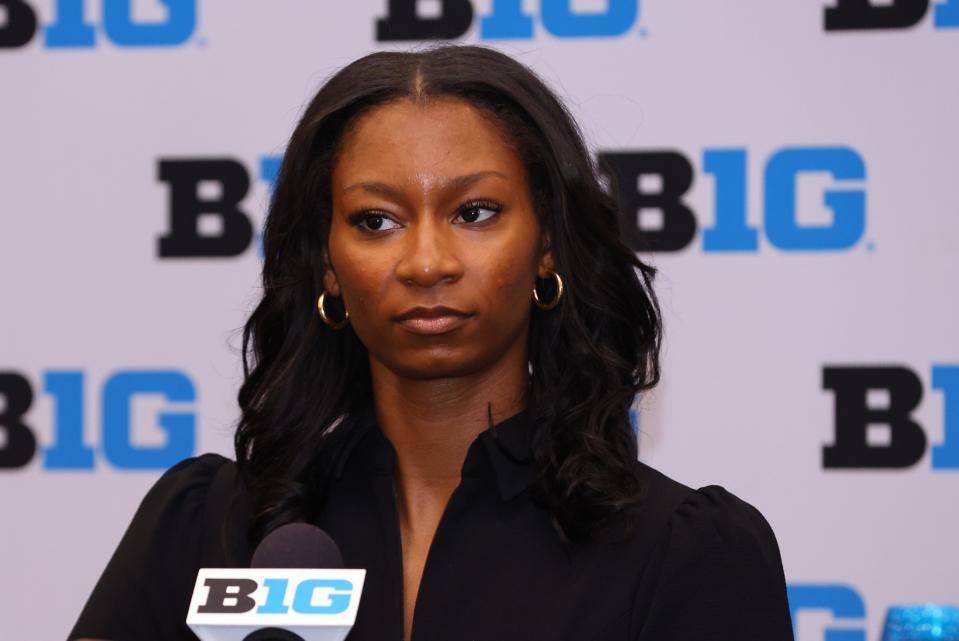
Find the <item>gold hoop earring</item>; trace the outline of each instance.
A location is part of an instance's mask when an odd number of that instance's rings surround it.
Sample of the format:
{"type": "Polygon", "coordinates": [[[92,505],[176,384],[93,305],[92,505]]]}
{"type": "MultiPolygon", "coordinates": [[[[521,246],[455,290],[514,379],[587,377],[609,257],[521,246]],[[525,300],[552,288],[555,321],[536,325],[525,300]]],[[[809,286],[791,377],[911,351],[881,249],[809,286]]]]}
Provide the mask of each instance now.
{"type": "Polygon", "coordinates": [[[536,290],[535,283],[532,292],[533,300],[537,307],[544,311],[549,311],[553,309],[559,304],[564,292],[564,288],[562,279],[558,273],[552,269],[547,269],[548,275],[552,276],[556,282],[557,290],[554,299],[548,303],[542,303],[536,290]]]}
{"type": "Polygon", "coordinates": [[[344,309],[344,318],[338,322],[334,322],[327,314],[324,306],[325,298],[328,292],[324,290],[319,297],[317,303],[319,314],[324,323],[325,323],[333,329],[338,330],[345,328],[349,323],[349,311],[344,309]]]}

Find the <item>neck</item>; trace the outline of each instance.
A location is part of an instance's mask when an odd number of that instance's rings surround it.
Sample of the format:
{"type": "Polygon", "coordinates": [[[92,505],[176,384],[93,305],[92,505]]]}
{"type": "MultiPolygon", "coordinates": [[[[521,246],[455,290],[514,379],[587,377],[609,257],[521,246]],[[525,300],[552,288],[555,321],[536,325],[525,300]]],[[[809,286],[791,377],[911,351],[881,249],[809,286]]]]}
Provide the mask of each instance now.
{"type": "Polygon", "coordinates": [[[460,472],[468,449],[477,436],[489,427],[489,411],[494,424],[506,419],[522,410],[525,406],[528,377],[526,354],[522,353],[482,372],[460,377],[428,379],[412,379],[399,376],[378,362],[371,360],[371,372],[374,394],[374,407],[378,424],[395,449],[397,457],[395,479],[402,517],[425,509],[432,511],[445,504],[460,480],[460,472]]]}
{"type": "Polygon", "coordinates": [[[402,378],[376,364],[371,364],[374,394],[374,406],[378,424],[396,450],[398,466],[405,477],[432,478],[458,478],[468,448],[478,435],[489,427],[489,412],[495,424],[521,411],[525,406],[527,383],[526,365],[524,360],[519,367],[507,363],[483,372],[462,377],[424,380],[402,378]]]}

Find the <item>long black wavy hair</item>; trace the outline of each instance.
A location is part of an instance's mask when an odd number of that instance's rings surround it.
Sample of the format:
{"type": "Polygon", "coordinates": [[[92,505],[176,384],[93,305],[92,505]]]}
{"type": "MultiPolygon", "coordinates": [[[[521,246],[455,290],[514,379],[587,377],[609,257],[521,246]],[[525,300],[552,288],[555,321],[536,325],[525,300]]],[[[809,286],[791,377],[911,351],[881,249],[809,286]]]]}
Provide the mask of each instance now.
{"type": "MultiPolygon", "coordinates": [[[[325,492],[316,470],[342,442],[336,426],[373,397],[367,351],[352,330],[333,331],[316,314],[316,300],[323,290],[324,256],[331,221],[331,172],[341,138],[359,114],[394,100],[450,97],[465,100],[489,115],[525,162],[536,213],[549,238],[556,269],[565,281],[564,301],[550,313],[533,308],[529,335],[530,383],[526,409],[534,425],[533,462],[538,472],[535,499],[549,511],[561,535],[575,542],[588,539],[597,526],[639,502],[645,489],[637,472],[637,441],[628,417],[635,395],[658,382],[661,317],[651,285],[654,271],[620,241],[618,204],[601,186],[601,177],[569,112],[548,87],[527,67],[494,50],[472,46],[444,46],[414,53],[382,52],[368,55],[344,67],[322,86],[298,123],[284,155],[266,221],[262,276],[263,296],[243,329],[244,380],[238,398],[242,413],[235,436],[236,459],[252,501],[251,541],[255,542],[281,524],[310,517],[325,492]]],[[[539,284],[547,299],[551,295],[545,282],[539,284]]]]}

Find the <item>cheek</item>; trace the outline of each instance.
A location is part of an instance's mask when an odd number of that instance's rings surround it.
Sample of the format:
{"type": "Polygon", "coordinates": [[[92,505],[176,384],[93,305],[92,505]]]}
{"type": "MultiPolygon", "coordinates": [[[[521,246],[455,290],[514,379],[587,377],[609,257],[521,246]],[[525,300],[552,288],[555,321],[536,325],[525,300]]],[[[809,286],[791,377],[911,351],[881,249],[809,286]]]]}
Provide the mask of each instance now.
{"type": "Polygon", "coordinates": [[[383,275],[383,271],[378,269],[375,265],[363,262],[351,263],[351,268],[339,271],[341,288],[344,300],[351,310],[351,314],[359,320],[375,310],[377,302],[381,300],[386,279],[383,275]]]}
{"type": "Polygon", "coordinates": [[[364,322],[370,312],[375,308],[377,301],[382,300],[382,294],[389,280],[390,268],[383,260],[378,260],[368,252],[362,252],[346,243],[336,241],[336,237],[331,235],[330,244],[331,257],[343,299],[355,321],[364,322]]]}
{"type": "Polygon", "coordinates": [[[474,258],[469,266],[471,272],[476,275],[477,281],[476,286],[483,294],[490,313],[502,323],[514,324],[527,317],[532,299],[532,287],[535,281],[537,266],[537,258],[535,250],[528,241],[535,230],[523,227],[513,230],[508,237],[474,258]]]}
{"type": "Polygon", "coordinates": [[[488,293],[488,302],[496,316],[503,318],[507,317],[513,319],[523,318],[527,313],[526,304],[531,301],[531,289],[535,274],[535,269],[524,261],[518,259],[506,261],[495,266],[492,270],[489,263],[479,266],[480,273],[486,272],[487,277],[485,289],[488,293]]]}
{"type": "Polygon", "coordinates": [[[524,270],[518,268],[518,265],[509,265],[507,268],[498,273],[496,277],[495,284],[499,299],[507,299],[515,300],[519,298],[521,291],[525,290],[527,274],[524,270]]]}

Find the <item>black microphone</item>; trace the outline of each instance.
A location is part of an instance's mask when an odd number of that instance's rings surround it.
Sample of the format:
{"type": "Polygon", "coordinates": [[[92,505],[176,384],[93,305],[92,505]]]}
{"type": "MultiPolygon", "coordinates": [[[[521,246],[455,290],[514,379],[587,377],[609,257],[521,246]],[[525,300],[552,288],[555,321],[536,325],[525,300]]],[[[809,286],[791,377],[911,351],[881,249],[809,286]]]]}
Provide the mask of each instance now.
{"type": "Polygon", "coordinates": [[[327,533],[317,526],[300,522],[295,522],[283,525],[270,532],[258,545],[251,560],[251,568],[315,568],[338,569],[343,568],[342,556],[337,545],[327,533]]]}
{"type": "Polygon", "coordinates": [[[366,570],[343,569],[342,554],[333,539],[320,528],[307,523],[297,522],[280,526],[265,536],[254,552],[249,569],[200,569],[186,623],[202,641],[343,641],[354,623],[366,570]]]}

